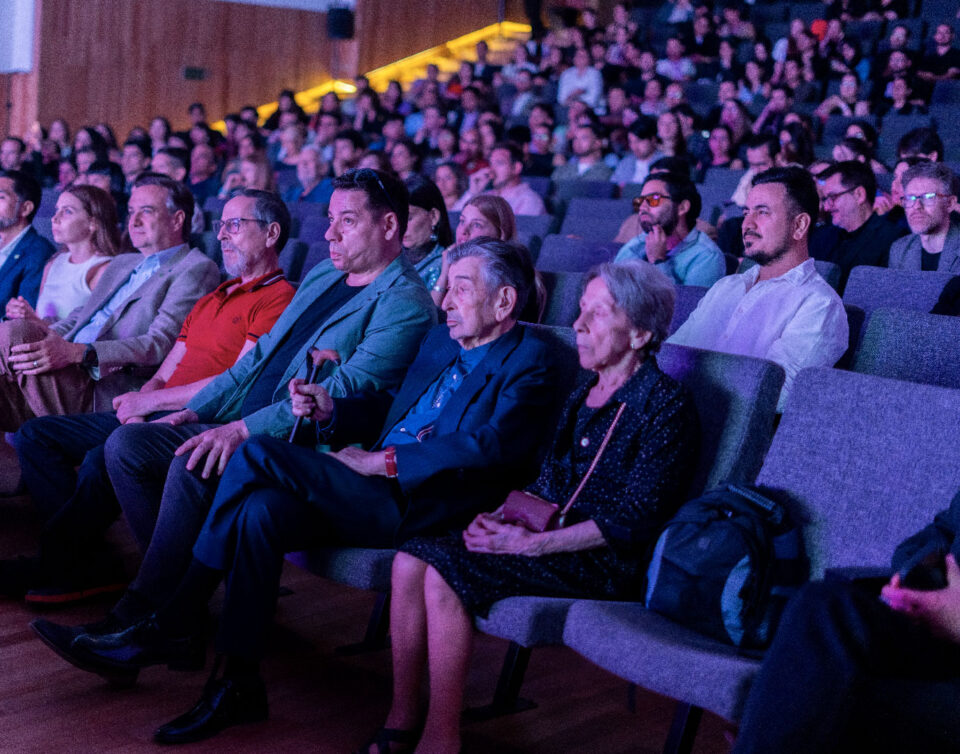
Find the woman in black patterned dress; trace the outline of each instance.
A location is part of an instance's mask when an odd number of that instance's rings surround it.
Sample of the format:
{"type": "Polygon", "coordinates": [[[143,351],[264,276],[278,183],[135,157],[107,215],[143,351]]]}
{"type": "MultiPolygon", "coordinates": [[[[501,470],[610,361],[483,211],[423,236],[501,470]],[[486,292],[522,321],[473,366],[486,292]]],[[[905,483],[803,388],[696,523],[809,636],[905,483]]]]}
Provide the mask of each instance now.
{"type": "Polygon", "coordinates": [[[674,303],[674,286],[651,264],[635,262],[603,265],[591,272],[580,303],[581,313],[575,324],[580,365],[592,373],[569,398],[539,477],[528,491],[563,506],[587,471],[621,404],[626,404],[603,455],[559,530],[537,533],[501,521],[500,511],[479,515],[463,533],[444,538],[419,538],[404,544],[393,565],[391,621],[395,696],[385,726],[371,743],[372,751],[458,751],[460,713],[471,644],[473,615],[485,615],[495,601],[513,595],[571,596],[628,599],[638,595],[650,547],[660,528],[681,503],[697,458],[699,429],[693,402],[685,388],[659,371],[653,354],[667,335],[674,303]],[[419,690],[429,669],[429,708],[424,711],[419,690]],[[414,734],[423,725],[421,738],[414,734]]]}

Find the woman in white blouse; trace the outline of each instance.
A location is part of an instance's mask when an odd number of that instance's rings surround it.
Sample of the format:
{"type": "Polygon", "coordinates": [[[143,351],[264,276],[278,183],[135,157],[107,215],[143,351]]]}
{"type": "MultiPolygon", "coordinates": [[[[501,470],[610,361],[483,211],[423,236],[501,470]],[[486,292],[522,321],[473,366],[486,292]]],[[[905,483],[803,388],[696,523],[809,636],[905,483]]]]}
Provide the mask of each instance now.
{"type": "Polygon", "coordinates": [[[8,319],[40,319],[49,322],[64,318],[75,308],[85,303],[111,258],[119,253],[119,235],[116,206],[112,197],[100,188],[86,185],[73,185],[59,196],[52,222],[53,239],[63,248],[46,265],[35,310],[22,296],[7,301],[5,314],[8,319]]]}

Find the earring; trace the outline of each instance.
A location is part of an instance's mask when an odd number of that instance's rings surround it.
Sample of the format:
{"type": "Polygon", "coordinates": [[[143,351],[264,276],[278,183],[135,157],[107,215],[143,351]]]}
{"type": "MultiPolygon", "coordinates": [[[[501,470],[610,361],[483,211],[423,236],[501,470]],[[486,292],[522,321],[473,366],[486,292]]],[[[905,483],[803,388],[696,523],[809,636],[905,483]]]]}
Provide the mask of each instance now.
{"type": "Polygon", "coordinates": [[[435,224],[431,229],[431,234],[429,240],[431,244],[436,245],[438,241],[437,227],[435,224]]]}

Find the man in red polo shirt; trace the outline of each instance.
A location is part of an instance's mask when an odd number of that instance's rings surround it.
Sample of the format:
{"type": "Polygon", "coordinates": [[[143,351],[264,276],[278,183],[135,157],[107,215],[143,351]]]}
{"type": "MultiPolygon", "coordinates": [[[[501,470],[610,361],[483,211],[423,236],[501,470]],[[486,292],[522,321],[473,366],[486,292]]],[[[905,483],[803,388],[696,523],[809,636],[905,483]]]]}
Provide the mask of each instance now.
{"type": "Polygon", "coordinates": [[[139,391],[119,395],[112,404],[116,412],[40,417],[25,423],[15,437],[24,483],[45,520],[38,557],[0,562],[0,593],[38,603],[63,603],[122,588],[126,579],[116,557],[103,548],[102,535],[120,512],[103,463],[103,446],[112,431],[124,423],[145,421],[151,414],[181,407],[213,378],[240,360],[271,327],[295,294],[278,267],[278,255],[289,237],[290,214],[276,193],[246,189],[224,206],[221,220],[215,223],[226,269],[232,278],[198,301],[185,320],[175,344],[155,374],[139,391]]]}

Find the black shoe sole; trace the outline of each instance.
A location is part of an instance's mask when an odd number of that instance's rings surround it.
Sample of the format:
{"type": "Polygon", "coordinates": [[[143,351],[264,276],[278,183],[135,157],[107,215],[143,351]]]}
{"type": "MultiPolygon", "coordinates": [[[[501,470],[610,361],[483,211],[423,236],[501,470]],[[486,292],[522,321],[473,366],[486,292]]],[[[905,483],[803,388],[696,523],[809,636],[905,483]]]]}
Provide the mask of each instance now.
{"type": "Polygon", "coordinates": [[[114,688],[128,688],[134,686],[139,673],[138,669],[108,667],[98,658],[79,651],[74,650],[70,647],[63,647],[36,627],[38,620],[31,622],[30,626],[43,643],[63,659],[79,669],[96,674],[104,679],[114,688]]]}

